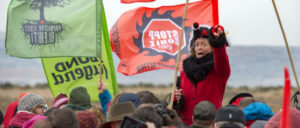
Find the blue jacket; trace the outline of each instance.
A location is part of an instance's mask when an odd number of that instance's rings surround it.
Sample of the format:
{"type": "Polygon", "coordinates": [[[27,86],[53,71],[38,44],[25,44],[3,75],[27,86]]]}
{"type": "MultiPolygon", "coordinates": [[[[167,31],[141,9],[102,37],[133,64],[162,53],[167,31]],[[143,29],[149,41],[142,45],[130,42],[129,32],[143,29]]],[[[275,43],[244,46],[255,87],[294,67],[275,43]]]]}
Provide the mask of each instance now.
{"type": "Polygon", "coordinates": [[[253,103],[249,105],[245,108],[243,110],[244,113],[246,118],[246,121],[251,120],[258,120],[256,119],[263,120],[269,120],[274,114],[271,109],[268,105],[262,102],[253,102],[253,103]]]}
{"type": "Polygon", "coordinates": [[[111,101],[112,97],[108,90],[107,89],[103,91],[104,92],[98,95],[100,102],[102,108],[105,116],[106,116],[107,112],[107,107],[109,102],[111,101]]]}

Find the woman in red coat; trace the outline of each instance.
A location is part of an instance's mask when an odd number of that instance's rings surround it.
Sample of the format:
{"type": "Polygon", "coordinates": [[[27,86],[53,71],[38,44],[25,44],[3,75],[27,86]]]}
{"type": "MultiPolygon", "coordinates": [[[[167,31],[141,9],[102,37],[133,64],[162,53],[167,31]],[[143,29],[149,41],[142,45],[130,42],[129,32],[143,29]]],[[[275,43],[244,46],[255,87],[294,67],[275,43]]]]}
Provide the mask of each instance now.
{"type": "Polygon", "coordinates": [[[179,105],[179,113],[181,118],[186,125],[192,124],[192,119],[194,106],[201,101],[209,101],[215,105],[216,109],[222,107],[222,101],[227,81],[230,75],[230,68],[229,61],[226,50],[228,43],[225,36],[223,27],[219,26],[214,26],[210,28],[204,27],[200,27],[196,22],[194,25],[193,38],[191,41],[191,45],[190,56],[183,61],[183,70],[180,74],[180,88],[175,90],[175,100],[174,107],[179,105]]]}

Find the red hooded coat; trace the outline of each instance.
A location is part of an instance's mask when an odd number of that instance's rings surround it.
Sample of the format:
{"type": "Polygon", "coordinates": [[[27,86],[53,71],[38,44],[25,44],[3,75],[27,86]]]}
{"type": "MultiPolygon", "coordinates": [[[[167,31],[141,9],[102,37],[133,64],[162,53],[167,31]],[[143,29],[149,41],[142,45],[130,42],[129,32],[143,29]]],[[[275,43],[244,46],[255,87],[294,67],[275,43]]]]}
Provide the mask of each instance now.
{"type": "Polygon", "coordinates": [[[10,103],[6,110],[6,113],[4,119],[4,128],[8,128],[9,126],[10,121],[14,116],[16,113],[18,104],[21,98],[28,94],[32,94],[30,93],[21,93],[19,97],[18,101],[13,101],[15,102],[10,103]]]}
{"type": "Polygon", "coordinates": [[[214,67],[206,76],[204,80],[200,81],[197,82],[197,86],[192,82],[191,82],[184,71],[181,72],[180,77],[181,82],[180,85],[181,90],[182,88],[184,99],[184,107],[179,110],[180,116],[184,123],[188,125],[192,125],[192,120],[193,110],[196,105],[201,101],[209,101],[213,103],[217,109],[221,107],[222,107],[222,101],[227,81],[230,75],[230,66],[228,56],[226,51],[226,47],[225,45],[217,48],[213,48],[214,67]]]}

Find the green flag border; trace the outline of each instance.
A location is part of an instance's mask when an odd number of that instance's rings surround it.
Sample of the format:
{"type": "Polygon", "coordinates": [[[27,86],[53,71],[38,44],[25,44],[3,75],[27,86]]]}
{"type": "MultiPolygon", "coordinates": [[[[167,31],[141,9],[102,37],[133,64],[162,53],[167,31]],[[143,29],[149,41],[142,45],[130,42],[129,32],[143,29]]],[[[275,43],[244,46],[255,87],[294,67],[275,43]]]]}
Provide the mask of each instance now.
{"type": "MultiPolygon", "coordinates": [[[[116,95],[118,92],[118,86],[116,77],[115,72],[114,64],[113,62],[112,52],[111,48],[109,35],[108,32],[107,23],[106,19],[105,10],[103,5],[102,0],[101,0],[102,6],[102,22],[103,34],[104,40],[106,44],[105,46],[106,50],[106,53],[108,60],[112,60],[108,62],[110,66],[112,66],[114,67],[109,69],[111,69],[111,74],[110,78],[112,78],[112,91],[117,91],[115,92],[110,92],[112,96],[116,95]]],[[[102,55],[101,56],[102,58],[102,55]]]]}

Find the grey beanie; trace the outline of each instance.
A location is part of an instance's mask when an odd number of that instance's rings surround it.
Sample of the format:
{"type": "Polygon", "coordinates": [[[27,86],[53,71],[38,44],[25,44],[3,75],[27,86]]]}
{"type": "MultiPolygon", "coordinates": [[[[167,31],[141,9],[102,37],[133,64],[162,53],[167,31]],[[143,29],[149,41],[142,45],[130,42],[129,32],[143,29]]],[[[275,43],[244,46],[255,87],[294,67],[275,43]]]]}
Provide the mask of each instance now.
{"type": "Polygon", "coordinates": [[[22,110],[25,111],[29,111],[37,104],[46,104],[45,100],[41,97],[39,95],[33,94],[29,94],[27,95],[26,95],[22,98],[20,100],[18,104],[18,111],[22,110]]]}

